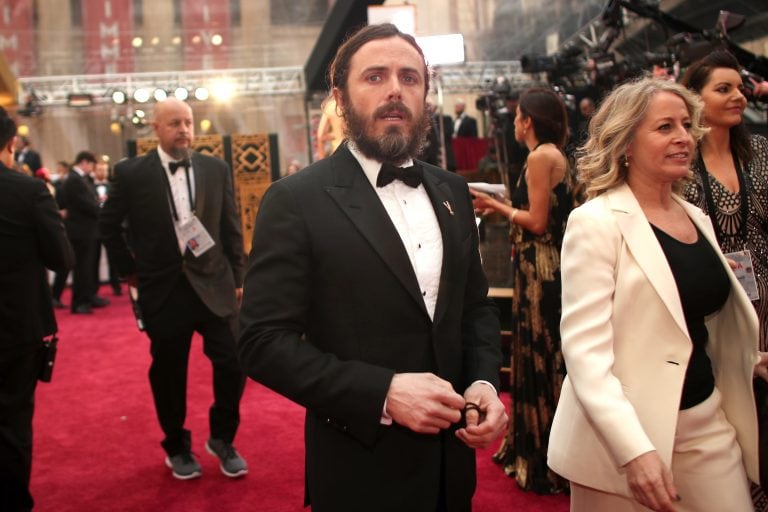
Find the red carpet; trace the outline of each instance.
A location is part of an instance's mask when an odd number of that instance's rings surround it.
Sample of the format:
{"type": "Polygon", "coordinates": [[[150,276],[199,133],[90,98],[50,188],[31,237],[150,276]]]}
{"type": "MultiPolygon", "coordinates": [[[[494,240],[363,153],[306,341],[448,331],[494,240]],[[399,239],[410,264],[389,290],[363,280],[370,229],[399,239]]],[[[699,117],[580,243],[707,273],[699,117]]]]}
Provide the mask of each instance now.
{"type": "MultiPolygon", "coordinates": [[[[211,370],[198,338],[193,342],[190,369],[187,427],[193,432],[193,450],[200,458],[204,474],[201,479],[183,482],[174,479],[163,463],[164,454],[159,444],[161,433],[155,416],[147,376],[149,364],[148,339],[136,330],[127,297],[110,297],[113,304],[90,315],[72,315],[66,310],[59,310],[60,346],[52,383],[38,386],[35,420],[35,445],[31,491],[36,500],[35,512],[151,511],[260,512],[302,511],[303,496],[303,409],[252,381],[248,381],[241,407],[241,424],[235,444],[250,466],[250,474],[241,480],[231,480],[219,473],[217,461],[205,452],[204,443],[208,435],[207,410],[211,402],[211,370]]],[[[478,453],[478,484],[474,511],[564,512],[568,510],[567,496],[539,496],[517,490],[515,483],[490,461],[491,449],[478,453]]]]}

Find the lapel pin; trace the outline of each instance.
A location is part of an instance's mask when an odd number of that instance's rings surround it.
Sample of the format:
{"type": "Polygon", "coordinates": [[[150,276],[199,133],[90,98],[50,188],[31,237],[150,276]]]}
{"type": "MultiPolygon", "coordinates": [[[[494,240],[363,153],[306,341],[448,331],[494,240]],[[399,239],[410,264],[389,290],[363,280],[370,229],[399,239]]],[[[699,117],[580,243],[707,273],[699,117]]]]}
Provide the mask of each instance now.
{"type": "Polygon", "coordinates": [[[445,206],[448,211],[450,215],[454,215],[454,211],[452,209],[451,205],[449,201],[444,201],[442,204],[445,206]]]}

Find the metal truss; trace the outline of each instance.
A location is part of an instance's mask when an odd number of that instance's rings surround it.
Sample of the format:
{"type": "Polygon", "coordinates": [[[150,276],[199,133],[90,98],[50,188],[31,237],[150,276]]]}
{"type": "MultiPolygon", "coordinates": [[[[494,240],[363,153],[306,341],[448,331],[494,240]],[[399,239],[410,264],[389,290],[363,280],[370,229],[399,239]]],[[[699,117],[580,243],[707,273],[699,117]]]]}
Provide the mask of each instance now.
{"type": "Polygon", "coordinates": [[[520,62],[516,61],[507,61],[467,62],[462,64],[434,67],[436,81],[444,93],[481,93],[508,87],[512,90],[519,90],[542,83],[532,78],[530,74],[522,73],[520,62]]]}
{"type": "Polygon", "coordinates": [[[170,95],[179,87],[186,88],[191,96],[198,87],[207,88],[213,95],[217,87],[225,88],[233,97],[259,95],[281,95],[302,94],[306,88],[302,67],[284,67],[279,68],[229,69],[221,70],[125,73],[97,75],[77,75],[19,78],[18,102],[22,106],[31,99],[41,106],[54,106],[67,105],[71,94],[92,95],[93,104],[112,103],[112,94],[116,91],[122,91],[130,98],[136,90],[145,89],[151,93],[157,89],[162,89],[170,95]]]}
{"type": "MultiPolygon", "coordinates": [[[[197,87],[206,87],[213,95],[217,86],[227,86],[232,97],[264,95],[297,95],[306,93],[303,67],[283,67],[279,68],[265,68],[189,71],[123,73],[98,75],[74,75],[19,78],[18,104],[25,105],[32,99],[39,106],[67,106],[72,95],[91,95],[93,105],[112,104],[112,94],[116,91],[122,91],[130,99],[136,90],[145,89],[151,94],[157,89],[162,89],[170,95],[179,87],[187,89],[191,97],[197,87]]],[[[498,61],[494,62],[475,62],[435,67],[435,88],[439,85],[444,93],[479,93],[491,91],[502,80],[506,80],[512,89],[521,89],[537,83],[529,75],[521,72],[519,61],[498,61]]]]}

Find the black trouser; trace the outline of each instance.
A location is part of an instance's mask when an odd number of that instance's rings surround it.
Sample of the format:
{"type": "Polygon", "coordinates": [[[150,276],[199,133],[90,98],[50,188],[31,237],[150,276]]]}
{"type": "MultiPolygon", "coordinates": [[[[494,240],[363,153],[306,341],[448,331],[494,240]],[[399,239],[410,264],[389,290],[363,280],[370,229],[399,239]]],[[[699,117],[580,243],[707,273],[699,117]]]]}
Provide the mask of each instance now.
{"type": "MultiPolygon", "coordinates": [[[[100,274],[101,252],[103,244],[101,240],[96,241],[96,247],[93,270],[94,274],[94,280],[96,291],[97,293],[100,284],[101,284],[100,274]]],[[[120,282],[114,266],[113,261],[108,251],[106,251],[107,259],[108,281],[113,291],[118,291],[120,288],[120,282]]]]}
{"type": "Polygon", "coordinates": [[[61,272],[56,272],[54,278],[52,285],[52,297],[55,299],[60,301],[64,288],[65,288],[67,279],[69,275],[69,271],[65,271],[61,272]]]}
{"type": "Polygon", "coordinates": [[[12,512],[24,511],[32,508],[33,502],[29,490],[32,456],[32,421],[34,409],[34,394],[42,360],[40,351],[12,352],[4,349],[0,354],[0,510],[12,512]]]}
{"type": "Polygon", "coordinates": [[[165,435],[162,446],[169,455],[175,455],[190,448],[190,433],[185,429],[187,369],[192,336],[196,330],[203,336],[203,350],[213,365],[213,388],[214,402],[209,411],[210,437],[232,443],[239,424],[239,404],[244,386],[244,377],[236,355],[236,342],[233,334],[234,318],[222,318],[215,315],[204,305],[185,277],[181,277],[160,311],[145,316],[146,330],[151,342],[152,361],[149,376],[159,422],[165,435]]]}
{"type": "Polygon", "coordinates": [[[93,265],[96,253],[97,241],[94,237],[84,239],[70,239],[76,261],[73,269],[71,309],[74,310],[77,306],[86,305],[90,305],[97,289],[97,285],[94,281],[93,265]]]}

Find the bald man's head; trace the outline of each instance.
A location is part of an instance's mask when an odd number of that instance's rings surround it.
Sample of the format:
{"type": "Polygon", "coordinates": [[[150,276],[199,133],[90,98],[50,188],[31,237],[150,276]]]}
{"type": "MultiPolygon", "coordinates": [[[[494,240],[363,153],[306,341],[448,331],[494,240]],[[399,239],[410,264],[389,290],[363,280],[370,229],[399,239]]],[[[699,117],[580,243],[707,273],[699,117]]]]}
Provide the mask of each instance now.
{"type": "Polygon", "coordinates": [[[188,104],[176,98],[169,98],[156,105],[154,112],[153,127],[161,148],[172,157],[180,159],[188,155],[194,139],[194,122],[191,108],[188,104]]]}

